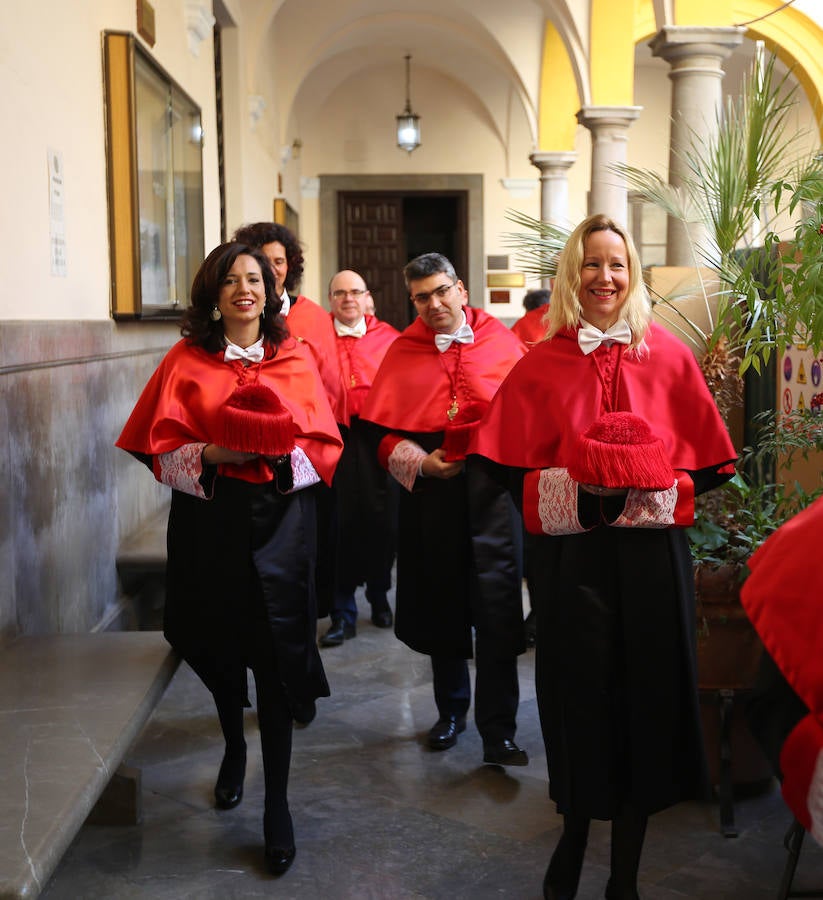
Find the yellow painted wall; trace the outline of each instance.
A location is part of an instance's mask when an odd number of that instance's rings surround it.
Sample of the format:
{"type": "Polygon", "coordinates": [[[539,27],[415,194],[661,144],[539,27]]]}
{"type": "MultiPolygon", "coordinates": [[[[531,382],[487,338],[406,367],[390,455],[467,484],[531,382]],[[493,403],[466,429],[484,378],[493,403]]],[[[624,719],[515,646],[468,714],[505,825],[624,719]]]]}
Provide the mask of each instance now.
{"type": "Polygon", "coordinates": [[[589,61],[592,105],[617,106],[633,106],[635,28],[634,23],[634,3],[616,3],[611,0],[591,0],[590,48],[589,61]]]}
{"type": "Polygon", "coordinates": [[[581,104],[573,69],[566,47],[554,25],[550,22],[546,24],[543,49],[543,63],[540,82],[539,113],[539,147],[559,151],[573,151],[577,126],[575,115],[581,104]]]}
{"type": "Polygon", "coordinates": [[[675,0],[675,25],[724,26],[736,24],[732,16],[732,0],[675,0]]]}

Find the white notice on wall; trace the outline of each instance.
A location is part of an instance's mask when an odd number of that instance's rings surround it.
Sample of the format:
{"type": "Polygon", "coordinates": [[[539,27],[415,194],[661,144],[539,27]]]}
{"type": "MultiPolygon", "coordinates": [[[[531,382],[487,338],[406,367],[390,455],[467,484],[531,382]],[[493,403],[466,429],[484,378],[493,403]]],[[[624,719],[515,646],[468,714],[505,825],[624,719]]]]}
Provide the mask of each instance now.
{"type": "Polygon", "coordinates": [[[51,274],[55,276],[66,276],[67,272],[64,206],[64,183],[62,154],[52,149],[48,149],[50,235],[50,266],[51,274]]]}

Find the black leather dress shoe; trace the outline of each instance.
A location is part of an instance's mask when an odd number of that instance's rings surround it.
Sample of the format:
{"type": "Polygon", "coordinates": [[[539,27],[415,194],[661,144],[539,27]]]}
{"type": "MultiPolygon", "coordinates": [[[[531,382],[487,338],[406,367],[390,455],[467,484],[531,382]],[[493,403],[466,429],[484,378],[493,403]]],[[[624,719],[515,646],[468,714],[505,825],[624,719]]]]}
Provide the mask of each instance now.
{"type": "Polygon", "coordinates": [[[246,757],[230,757],[224,754],[214,791],[215,799],[215,806],[219,809],[228,810],[237,806],[243,798],[243,786],[246,764],[246,757]]]}
{"type": "Polygon", "coordinates": [[[374,625],[379,628],[390,628],[393,624],[393,615],[390,609],[376,611],[372,613],[371,620],[374,625]]]}
{"type": "Polygon", "coordinates": [[[356,625],[347,623],[342,620],[337,621],[333,621],[330,627],[320,640],[320,646],[326,647],[343,645],[344,640],[356,637],[356,625]]]}
{"type": "Polygon", "coordinates": [[[305,702],[297,701],[292,701],[291,706],[292,715],[295,725],[299,727],[305,727],[311,723],[316,716],[316,705],[313,700],[305,702]]]}
{"type": "Polygon", "coordinates": [[[518,747],[512,740],[506,739],[496,744],[484,745],[484,755],[483,759],[484,763],[488,764],[504,766],[524,766],[528,764],[528,756],[526,752],[518,747]]]}
{"type": "Polygon", "coordinates": [[[457,743],[457,735],[466,730],[466,716],[449,716],[440,718],[429,731],[428,738],[429,747],[433,750],[447,750],[457,743]]]}
{"type": "Polygon", "coordinates": [[[265,860],[268,871],[273,875],[282,875],[289,869],[296,855],[296,849],[294,846],[287,848],[281,848],[274,846],[267,846],[265,850],[265,860]]]}

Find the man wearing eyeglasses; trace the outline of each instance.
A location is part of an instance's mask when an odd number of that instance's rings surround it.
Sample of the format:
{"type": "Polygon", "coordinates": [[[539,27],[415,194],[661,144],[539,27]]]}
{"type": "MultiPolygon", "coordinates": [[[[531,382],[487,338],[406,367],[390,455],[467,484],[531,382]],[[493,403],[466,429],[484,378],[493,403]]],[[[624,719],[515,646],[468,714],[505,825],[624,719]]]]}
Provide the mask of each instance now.
{"type": "Polygon", "coordinates": [[[345,448],[336,471],[333,486],[336,504],[336,568],[330,627],[320,640],[322,647],[337,646],[356,635],[357,609],[354,595],[357,587],[364,584],[373,624],[380,628],[391,628],[394,616],[387,599],[395,550],[396,530],[396,506],[393,489],[388,492],[386,472],[380,468],[360,425],[359,414],[377,371],[389,347],[398,335],[397,329],[365,312],[371,295],[362,277],[354,271],[344,270],[334,275],[328,287],[332,324],[335,332],[338,363],[347,394],[348,423],[339,425],[345,448]]]}
{"type": "Polygon", "coordinates": [[[401,485],[397,552],[396,633],[410,648],[430,656],[438,718],[427,737],[432,751],[451,748],[466,725],[471,689],[467,658],[476,659],[475,721],[483,742],[484,762],[497,765],[527,765],[528,755],[514,743],[519,695],[517,656],[526,650],[522,610],[522,525],[507,492],[488,475],[479,460],[465,458],[469,437],[501,382],[527,349],[497,318],[467,305],[468,296],[449,259],[431,252],[409,262],[403,272],[418,317],[389,348],[360,416],[371,423],[379,461],[401,485]]]}

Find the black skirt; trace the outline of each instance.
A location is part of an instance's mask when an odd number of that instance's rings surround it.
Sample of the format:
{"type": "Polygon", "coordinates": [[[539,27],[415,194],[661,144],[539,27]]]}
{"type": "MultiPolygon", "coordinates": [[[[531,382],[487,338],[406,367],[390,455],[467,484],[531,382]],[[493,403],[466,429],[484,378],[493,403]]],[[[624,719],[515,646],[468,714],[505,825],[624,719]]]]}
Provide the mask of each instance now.
{"type": "Polygon", "coordinates": [[[316,642],[317,617],[315,583],[316,531],[314,488],[286,495],[277,492],[275,483],[258,485],[231,478],[216,478],[213,499],[203,500],[174,490],[167,533],[168,555],[164,631],[173,648],[191,665],[212,692],[236,697],[248,705],[246,671],[247,667],[272,666],[289,699],[303,703],[330,694],[316,642]]]}

